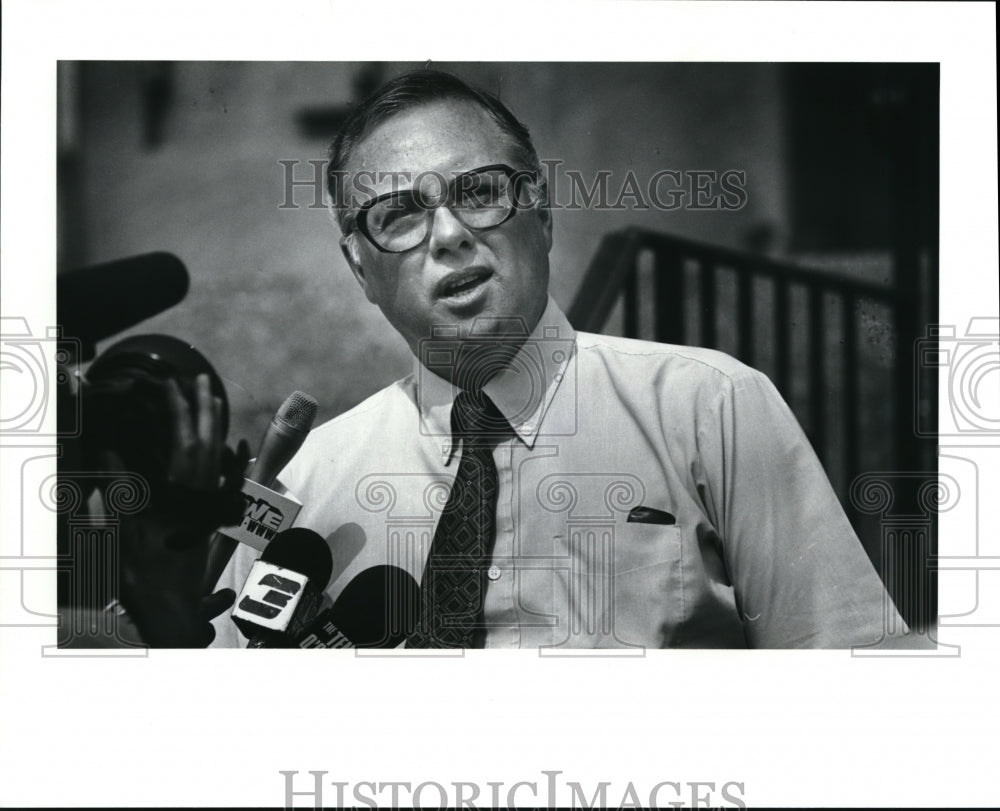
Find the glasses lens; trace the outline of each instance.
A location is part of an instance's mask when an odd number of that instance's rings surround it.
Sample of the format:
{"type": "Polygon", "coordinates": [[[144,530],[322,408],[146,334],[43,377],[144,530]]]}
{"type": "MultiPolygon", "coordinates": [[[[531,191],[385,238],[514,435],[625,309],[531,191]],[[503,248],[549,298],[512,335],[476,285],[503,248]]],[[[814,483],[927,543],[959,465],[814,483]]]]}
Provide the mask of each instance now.
{"type": "Polygon", "coordinates": [[[514,205],[514,192],[511,181],[507,174],[500,170],[492,170],[484,172],[465,174],[456,179],[454,198],[451,209],[460,220],[467,225],[476,228],[488,228],[499,224],[504,221],[514,205]]]}
{"type": "Polygon", "coordinates": [[[417,245],[424,239],[427,219],[426,209],[411,193],[405,192],[380,201],[367,210],[366,225],[371,238],[380,246],[391,251],[404,251],[417,245]]]}
{"type": "MultiPolygon", "coordinates": [[[[474,229],[483,230],[498,226],[507,220],[518,206],[530,206],[535,202],[528,193],[529,199],[518,201],[518,195],[533,188],[533,175],[523,171],[518,172],[506,166],[496,165],[459,175],[452,182],[446,207],[466,226],[474,229]]],[[[440,198],[428,199],[417,191],[405,190],[391,195],[377,201],[361,213],[361,226],[373,243],[384,251],[403,252],[418,246],[426,238],[432,213],[441,203],[440,198]]]]}

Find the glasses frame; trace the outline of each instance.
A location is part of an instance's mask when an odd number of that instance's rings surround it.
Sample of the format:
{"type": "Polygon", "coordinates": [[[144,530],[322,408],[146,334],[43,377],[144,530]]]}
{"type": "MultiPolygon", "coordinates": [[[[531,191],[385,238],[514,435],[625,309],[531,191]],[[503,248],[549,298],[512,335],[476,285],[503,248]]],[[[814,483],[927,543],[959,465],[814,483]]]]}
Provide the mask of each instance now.
{"type": "MultiPolygon", "coordinates": [[[[460,173],[447,185],[447,192],[442,202],[425,208],[426,217],[431,218],[438,207],[445,205],[465,229],[475,232],[485,232],[495,229],[510,220],[518,210],[532,208],[539,203],[535,201],[529,205],[522,205],[518,198],[521,183],[527,180],[537,184],[537,172],[526,169],[515,169],[505,164],[491,164],[460,173]],[[513,195],[512,204],[504,219],[493,225],[479,227],[466,224],[454,211],[452,207],[456,188],[464,177],[499,170],[512,182],[513,195]]],[[[401,250],[392,250],[379,245],[368,229],[367,218],[369,211],[380,202],[406,195],[415,196],[413,189],[391,191],[371,199],[360,206],[354,218],[353,228],[360,232],[372,246],[382,253],[397,254],[405,253],[420,247],[428,238],[431,232],[430,226],[420,242],[409,248],[401,250]]]]}

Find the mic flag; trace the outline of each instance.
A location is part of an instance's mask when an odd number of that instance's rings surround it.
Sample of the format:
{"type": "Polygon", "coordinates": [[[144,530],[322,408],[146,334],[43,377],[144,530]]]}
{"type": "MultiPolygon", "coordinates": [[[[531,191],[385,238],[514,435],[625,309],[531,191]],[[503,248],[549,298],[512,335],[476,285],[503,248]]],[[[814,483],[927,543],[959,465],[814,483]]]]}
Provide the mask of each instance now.
{"type": "Polygon", "coordinates": [[[300,502],[289,494],[282,494],[261,485],[248,478],[243,483],[242,492],[245,504],[241,524],[220,527],[218,532],[235,541],[262,551],[266,548],[267,543],[279,533],[292,527],[302,506],[300,502]]]}
{"type": "Polygon", "coordinates": [[[385,648],[396,647],[413,631],[420,614],[419,586],[411,575],[399,567],[380,565],[364,570],[348,583],[331,608],[322,612],[308,624],[298,642],[299,648],[385,648]]]}
{"type": "Polygon", "coordinates": [[[267,547],[259,560],[255,562],[233,609],[232,619],[243,634],[251,639],[248,647],[260,647],[272,642],[280,643],[285,634],[295,636],[302,631],[302,624],[313,618],[322,602],[324,591],[330,579],[333,563],[329,547],[319,534],[306,528],[292,528],[279,534],[267,547]]]}

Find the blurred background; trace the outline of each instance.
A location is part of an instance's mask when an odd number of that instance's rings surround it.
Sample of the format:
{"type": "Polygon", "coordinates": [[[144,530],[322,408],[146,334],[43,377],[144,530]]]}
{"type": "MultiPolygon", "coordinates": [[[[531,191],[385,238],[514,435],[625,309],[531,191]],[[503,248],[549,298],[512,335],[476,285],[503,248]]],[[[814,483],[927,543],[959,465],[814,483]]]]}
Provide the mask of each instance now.
{"type": "MultiPolygon", "coordinates": [[[[913,346],[937,320],[938,68],[937,64],[433,63],[499,96],[529,128],[541,159],[552,162],[556,204],[551,293],[578,327],[646,338],[716,346],[767,372],[776,382],[808,433],[864,543],[910,624],[924,626],[935,617],[934,578],[925,565],[935,546],[935,514],[918,503],[912,482],[894,500],[915,527],[904,542],[887,535],[887,508],[857,495],[860,477],[902,472],[935,475],[935,445],[913,429],[918,418],[934,425],[934,370],[915,368],[913,346]],[[591,186],[602,171],[613,203],[630,173],[645,186],[661,170],[743,172],[745,199],[737,209],[681,207],[667,212],[625,195],[619,208],[565,207],[571,198],[570,171],[591,186]],[[677,284],[657,286],[668,273],[677,284]]],[[[185,262],[192,281],[184,302],[122,334],[163,332],[193,343],[225,379],[232,412],[231,437],[257,443],[270,417],[289,393],[300,388],[319,399],[319,421],[335,416],[413,369],[410,351],[363,295],[345,264],[321,193],[325,150],[350,107],[386,80],[425,63],[62,62],[59,66],[58,256],[60,272],[152,251],[169,251],[185,262]]]]}

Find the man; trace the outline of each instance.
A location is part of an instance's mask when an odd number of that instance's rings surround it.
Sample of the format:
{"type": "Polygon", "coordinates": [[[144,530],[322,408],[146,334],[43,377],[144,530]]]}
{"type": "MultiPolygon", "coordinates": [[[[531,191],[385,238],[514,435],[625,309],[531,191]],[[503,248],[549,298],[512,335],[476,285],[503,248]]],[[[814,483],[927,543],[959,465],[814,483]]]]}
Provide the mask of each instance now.
{"type": "MultiPolygon", "coordinates": [[[[501,103],[444,74],[422,70],[394,79],[356,110],[331,148],[330,189],[349,266],[368,298],[406,340],[415,357],[415,372],[314,431],[280,479],[305,504],[297,522],[328,538],[334,557],[331,597],[367,567],[386,563],[402,567],[421,582],[422,609],[408,643],[412,647],[842,647],[879,643],[886,627],[904,628],[794,417],[765,376],[716,351],[575,333],[547,292],[553,221],[538,160],[527,131],[501,103]]],[[[237,583],[253,554],[242,549],[235,566],[237,583]]]]}

